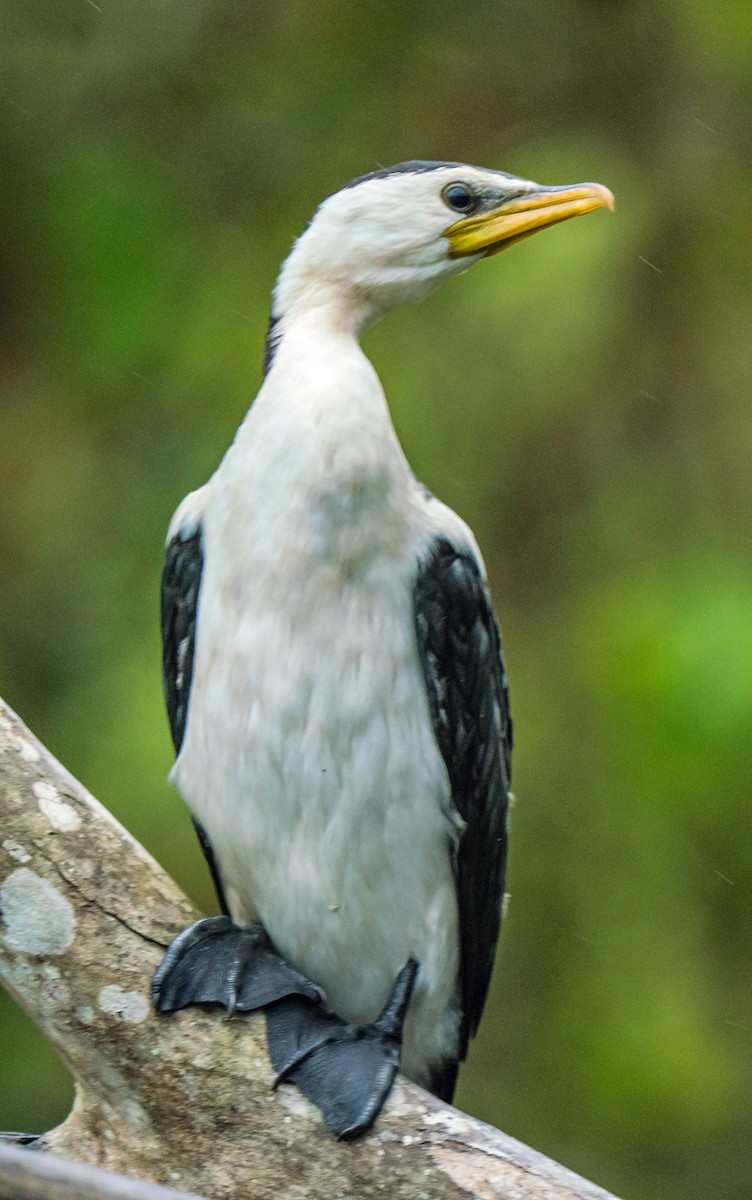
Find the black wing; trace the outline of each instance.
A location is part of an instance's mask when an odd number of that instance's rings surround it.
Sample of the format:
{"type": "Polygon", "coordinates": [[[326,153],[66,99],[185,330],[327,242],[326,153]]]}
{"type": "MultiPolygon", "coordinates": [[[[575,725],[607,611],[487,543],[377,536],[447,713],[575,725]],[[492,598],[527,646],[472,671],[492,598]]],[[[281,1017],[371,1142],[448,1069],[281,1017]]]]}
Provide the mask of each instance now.
{"type": "MultiPolygon", "coordinates": [[[[176,754],[180,751],[185,732],[193,672],[198,602],[203,566],[202,534],[200,528],[189,534],[178,532],[168,544],[161,586],[161,614],[163,689],[171,732],[176,754]]],[[[194,818],[194,825],[203,851],[206,857],[222,910],[225,914],[229,913],[213,849],[204,828],[194,818]]]]}
{"type": "Polygon", "coordinates": [[[197,609],[203,562],[201,528],[188,535],[178,532],[168,544],[161,586],[161,614],[163,686],[169,722],[176,754],[180,751],[185,731],[193,670],[197,609]]]}
{"type": "MultiPolygon", "coordinates": [[[[460,962],[459,991],[461,1008],[460,1057],[465,1058],[469,1037],[475,1035],[487,995],[501,919],[507,846],[507,813],[511,772],[512,729],[507,682],[501,655],[500,637],[491,606],[489,593],[474,554],[441,538],[434,543],[427,558],[420,564],[414,592],[416,632],[436,738],[448,772],[453,805],[465,826],[452,850],[460,924],[460,962]]],[[[452,1091],[452,1079],[445,1091],[452,1091]]]]}

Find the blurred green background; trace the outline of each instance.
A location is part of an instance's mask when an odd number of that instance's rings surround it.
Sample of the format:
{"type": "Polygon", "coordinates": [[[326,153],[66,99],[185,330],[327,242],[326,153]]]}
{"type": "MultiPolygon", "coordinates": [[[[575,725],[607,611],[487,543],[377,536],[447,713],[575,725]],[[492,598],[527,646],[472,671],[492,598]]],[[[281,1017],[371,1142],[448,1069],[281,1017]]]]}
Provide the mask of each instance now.
{"type": "MultiPolygon", "coordinates": [[[[559,226],[449,283],[421,306],[392,313],[365,341],[389,395],[398,432],[418,476],[471,523],[484,549],[503,629],[517,733],[510,907],[487,1015],[462,1077],[457,1103],[631,1200],[739,1199],[752,1195],[752,1014],[750,1010],[752,630],[751,234],[752,7],[744,0],[529,0],[505,3],[175,0],[5,0],[0,18],[0,345],[0,692],[76,775],[138,836],[208,912],[215,902],[185,809],[164,781],[172,758],[160,690],[157,599],[164,533],[176,502],[214,470],[258,385],[269,297],[280,261],[319,200],[355,175],[408,157],[456,159],[500,167],[551,184],[597,178],[617,193],[617,212],[559,226]]],[[[41,1038],[6,997],[0,998],[0,1128],[45,1129],[66,1115],[72,1086],[41,1038]]]]}

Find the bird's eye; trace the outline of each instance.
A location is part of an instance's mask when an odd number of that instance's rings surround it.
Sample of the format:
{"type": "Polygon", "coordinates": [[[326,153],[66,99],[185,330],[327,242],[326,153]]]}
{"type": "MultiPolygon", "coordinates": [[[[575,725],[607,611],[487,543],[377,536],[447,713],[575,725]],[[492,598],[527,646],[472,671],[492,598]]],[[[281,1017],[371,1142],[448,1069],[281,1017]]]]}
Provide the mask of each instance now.
{"type": "Polygon", "coordinates": [[[477,204],[477,196],[467,184],[449,184],[444,190],[442,196],[446,204],[455,211],[466,214],[472,212],[477,204]]]}

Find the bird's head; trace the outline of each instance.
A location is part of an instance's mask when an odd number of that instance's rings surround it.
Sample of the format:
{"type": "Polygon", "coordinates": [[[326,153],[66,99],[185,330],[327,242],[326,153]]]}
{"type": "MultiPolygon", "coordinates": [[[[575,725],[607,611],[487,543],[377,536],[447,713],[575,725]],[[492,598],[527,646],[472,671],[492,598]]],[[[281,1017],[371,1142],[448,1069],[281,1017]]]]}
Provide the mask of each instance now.
{"type": "Polygon", "coordinates": [[[283,317],[302,307],[324,306],[337,312],[357,333],[396,304],[421,298],[445,278],[547,226],[604,207],[613,208],[613,193],[598,183],[549,188],[509,174],[456,163],[412,162],[381,170],[354,180],[322,203],[285,262],[275,290],[274,313],[283,317]]]}

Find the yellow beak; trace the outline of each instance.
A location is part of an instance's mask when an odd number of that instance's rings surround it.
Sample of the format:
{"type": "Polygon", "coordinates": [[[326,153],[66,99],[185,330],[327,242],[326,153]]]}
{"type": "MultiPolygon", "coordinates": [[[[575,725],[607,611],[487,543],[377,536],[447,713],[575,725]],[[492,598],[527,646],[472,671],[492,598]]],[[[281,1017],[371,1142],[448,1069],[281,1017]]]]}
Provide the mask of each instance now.
{"type": "Polygon", "coordinates": [[[492,255],[539,230],[559,222],[603,208],[614,209],[614,196],[608,188],[595,182],[564,187],[541,188],[511,199],[492,211],[480,215],[463,218],[450,226],[443,235],[449,239],[449,257],[454,258],[480,254],[492,255]]]}

